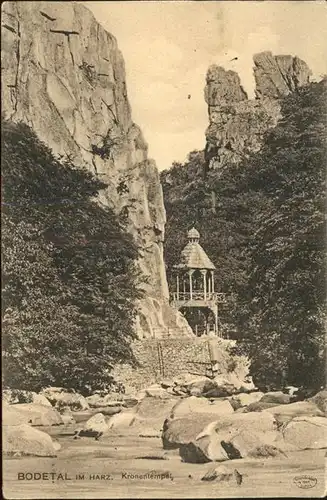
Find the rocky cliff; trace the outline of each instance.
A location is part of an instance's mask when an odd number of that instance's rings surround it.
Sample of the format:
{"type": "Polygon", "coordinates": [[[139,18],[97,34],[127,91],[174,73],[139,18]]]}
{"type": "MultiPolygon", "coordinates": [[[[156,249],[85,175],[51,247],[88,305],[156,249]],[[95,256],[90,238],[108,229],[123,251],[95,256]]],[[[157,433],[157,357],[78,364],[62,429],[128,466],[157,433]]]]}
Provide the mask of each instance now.
{"type": "Polygon", "coordinates": [[[238,74],[233,71],[227,71],[222,67],[214,65],[209,68],[206,79],[205,99],[208,106],[209,126],[206,131],[206,148],[205,152],[208,168],[222,168],[231,163],[238,163],[251,152],[259,149],[263,135],[269,128],[275,126],[280,115],[280,99],[291,92],[308,83],[311,72],[306,63],[297,57],[286,55],[273,56],[270,51],[254,55],[255,99],[249,99],[241,84],[238,74]]]}
{"type": "Polygon", "coordinates": [[[102,194],[100,201],[113,207],[115,211],[125,213],[128,218],[129,229],[142,249],[142,256],[139,263],[145,277],[144,286],[147,297],[141,302],[138,326],[139,337],[160,336],[170,327],[174,328],[174,334],[191,333],[183,317],[168,306],[168,289],[163,258],[163,248],[165,213],[159,175],[154,161],[148,158],[147,146],[140,129],[132,120],[131,110],[127,95],[124,62],[115,38],[101,27],[87,8],[73,2],[39,2],[5,2],[2,6],[2,104],[4,116],[15,121],[24,121],[32,127],[41,139],[58,155],[69,156],[75,164],[84,165],[105,181],[109,186],[102,194]]]}

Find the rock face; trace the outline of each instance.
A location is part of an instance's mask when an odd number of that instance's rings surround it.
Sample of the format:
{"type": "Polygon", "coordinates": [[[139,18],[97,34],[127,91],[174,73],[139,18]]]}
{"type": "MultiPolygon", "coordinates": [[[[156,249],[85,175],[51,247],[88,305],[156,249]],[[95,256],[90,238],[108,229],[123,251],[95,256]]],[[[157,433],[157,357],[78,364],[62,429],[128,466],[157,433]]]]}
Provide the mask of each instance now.
{"type": "Polygon", "coordinates": [[[280,99],[290,93],[309,82],[311,72],[306,63],[297,57],[287,56],[273,56],[271,52],[263,52],[254,56],[254,74],[256,86],[255,91],[256,99],[249,99],[241,84],[239,77],[236,73],[215,65],[208,68],[205,91],[205,100],[208,105],[209,125],[206,132],[206,147],[205,154],[208,167],[216,169],[224,167],[232,163],[238,163],[250,153],[259,149],[263,135],[267,130],[275,125],[280,115],[280,99]]]}
{"type": "Polygon", "coordinates": [[[286,55],[281,55],[273,56],[271,52],[262,52],[254,56],[254,74],[256,81],[256,95],[259,97],[275,98],[277,99],[297,90],[300,87],[308,83],[311,73],[306,63],[297,57],[286,55]]]}
{"type": "Polygon", "coordinates": [[[74,2],[42,2],[5,2],[2,6],[2,104],[5,117],[24,122],[31,126],[42,140],[58,155],[69,156],[75,164],[84,165],[108,184],[108,188],[102,193],[100,201],[127,216],[129,230],[143,250],[139,265],[148,281],[144,286],[146,297],[140,304],[140,313],[137,323],[139,337],[161,336],[168,326],[178,328],[181,332],[191,334],[191,330],[182,316],[168,306],[168,289],[163,258],[163,247],[165,212],[159,176],[155,163],[147,156],[147,146],[140,129],[132,120],[130,105],[127,96],[124,62],[115,38],[99,25],[89,10],[82,5],[74,2]]]}

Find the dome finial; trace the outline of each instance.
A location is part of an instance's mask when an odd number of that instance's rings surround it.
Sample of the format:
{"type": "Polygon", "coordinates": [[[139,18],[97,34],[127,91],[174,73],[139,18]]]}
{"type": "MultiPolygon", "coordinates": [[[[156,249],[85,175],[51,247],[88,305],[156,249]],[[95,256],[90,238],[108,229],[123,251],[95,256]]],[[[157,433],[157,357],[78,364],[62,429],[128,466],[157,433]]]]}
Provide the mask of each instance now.
{"type": "Polygon", "coordinates": [[[200,233],[196,230],[194,226],[193,226],[191,230],[189,230],[187,235],[190,242],[197,242],[200,238],[200,233]]]}

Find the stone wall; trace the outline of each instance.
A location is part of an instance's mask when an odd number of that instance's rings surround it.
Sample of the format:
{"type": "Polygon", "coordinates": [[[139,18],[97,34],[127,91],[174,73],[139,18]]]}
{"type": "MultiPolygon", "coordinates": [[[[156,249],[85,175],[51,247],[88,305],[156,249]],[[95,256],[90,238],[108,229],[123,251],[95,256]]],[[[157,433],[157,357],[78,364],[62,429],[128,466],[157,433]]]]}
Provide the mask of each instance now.
{"type": "MultiPolygon", "coordinates": [[[[177,376],[184,374],[188,374],[196,376],[203,376],[208,375],[208,370],[211,366],[208,342],[208,336],[194,337],[169,337],[158,339],[137,340],[133,344],[133,352],[139,365],[136,369],[128,365],[121,365],[116,367],[113,373],[114,378],[124,384],[127,392],[132,391],[139,390],[159,381],[165,379],[172,379],[177,376]]],[[[248,368],[248,363],[246,359],[240,356],[232,356],[229,349],[234,345],[234,341],[231,341],[217,338],[218,349],[217,350],[219,359],[218,364],[220,374],[225,374],[233,371],[238,375],[243,377],[248,368]]]]}

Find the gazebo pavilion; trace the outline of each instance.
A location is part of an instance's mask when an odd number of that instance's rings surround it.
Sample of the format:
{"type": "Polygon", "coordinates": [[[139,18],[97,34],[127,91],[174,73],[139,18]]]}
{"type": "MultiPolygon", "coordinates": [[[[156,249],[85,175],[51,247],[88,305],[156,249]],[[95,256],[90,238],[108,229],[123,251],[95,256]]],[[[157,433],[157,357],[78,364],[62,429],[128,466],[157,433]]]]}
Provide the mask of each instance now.
{"type": "MultiPolygon", "coordinates": [[[[204,250],[199,243],[200,235],[198,231],[193,227],[187,234],[189,241],[182,251],[181,256],[180,263],[174,267],[176,277],[174,293],[172,293],[171,302],[174,307],[185,312],[189,310],[202,312],[205,319],[205,326],[204,331],[208,333],[213,331],[219,337],[218,322],[218,302],[224,302],[224,294],[215,292],[215,278],[214,273],[216,268],[209,258],[204,250]]],[[[198,325],[195,325],[195,333],[198,334],[198,325]]]]}

